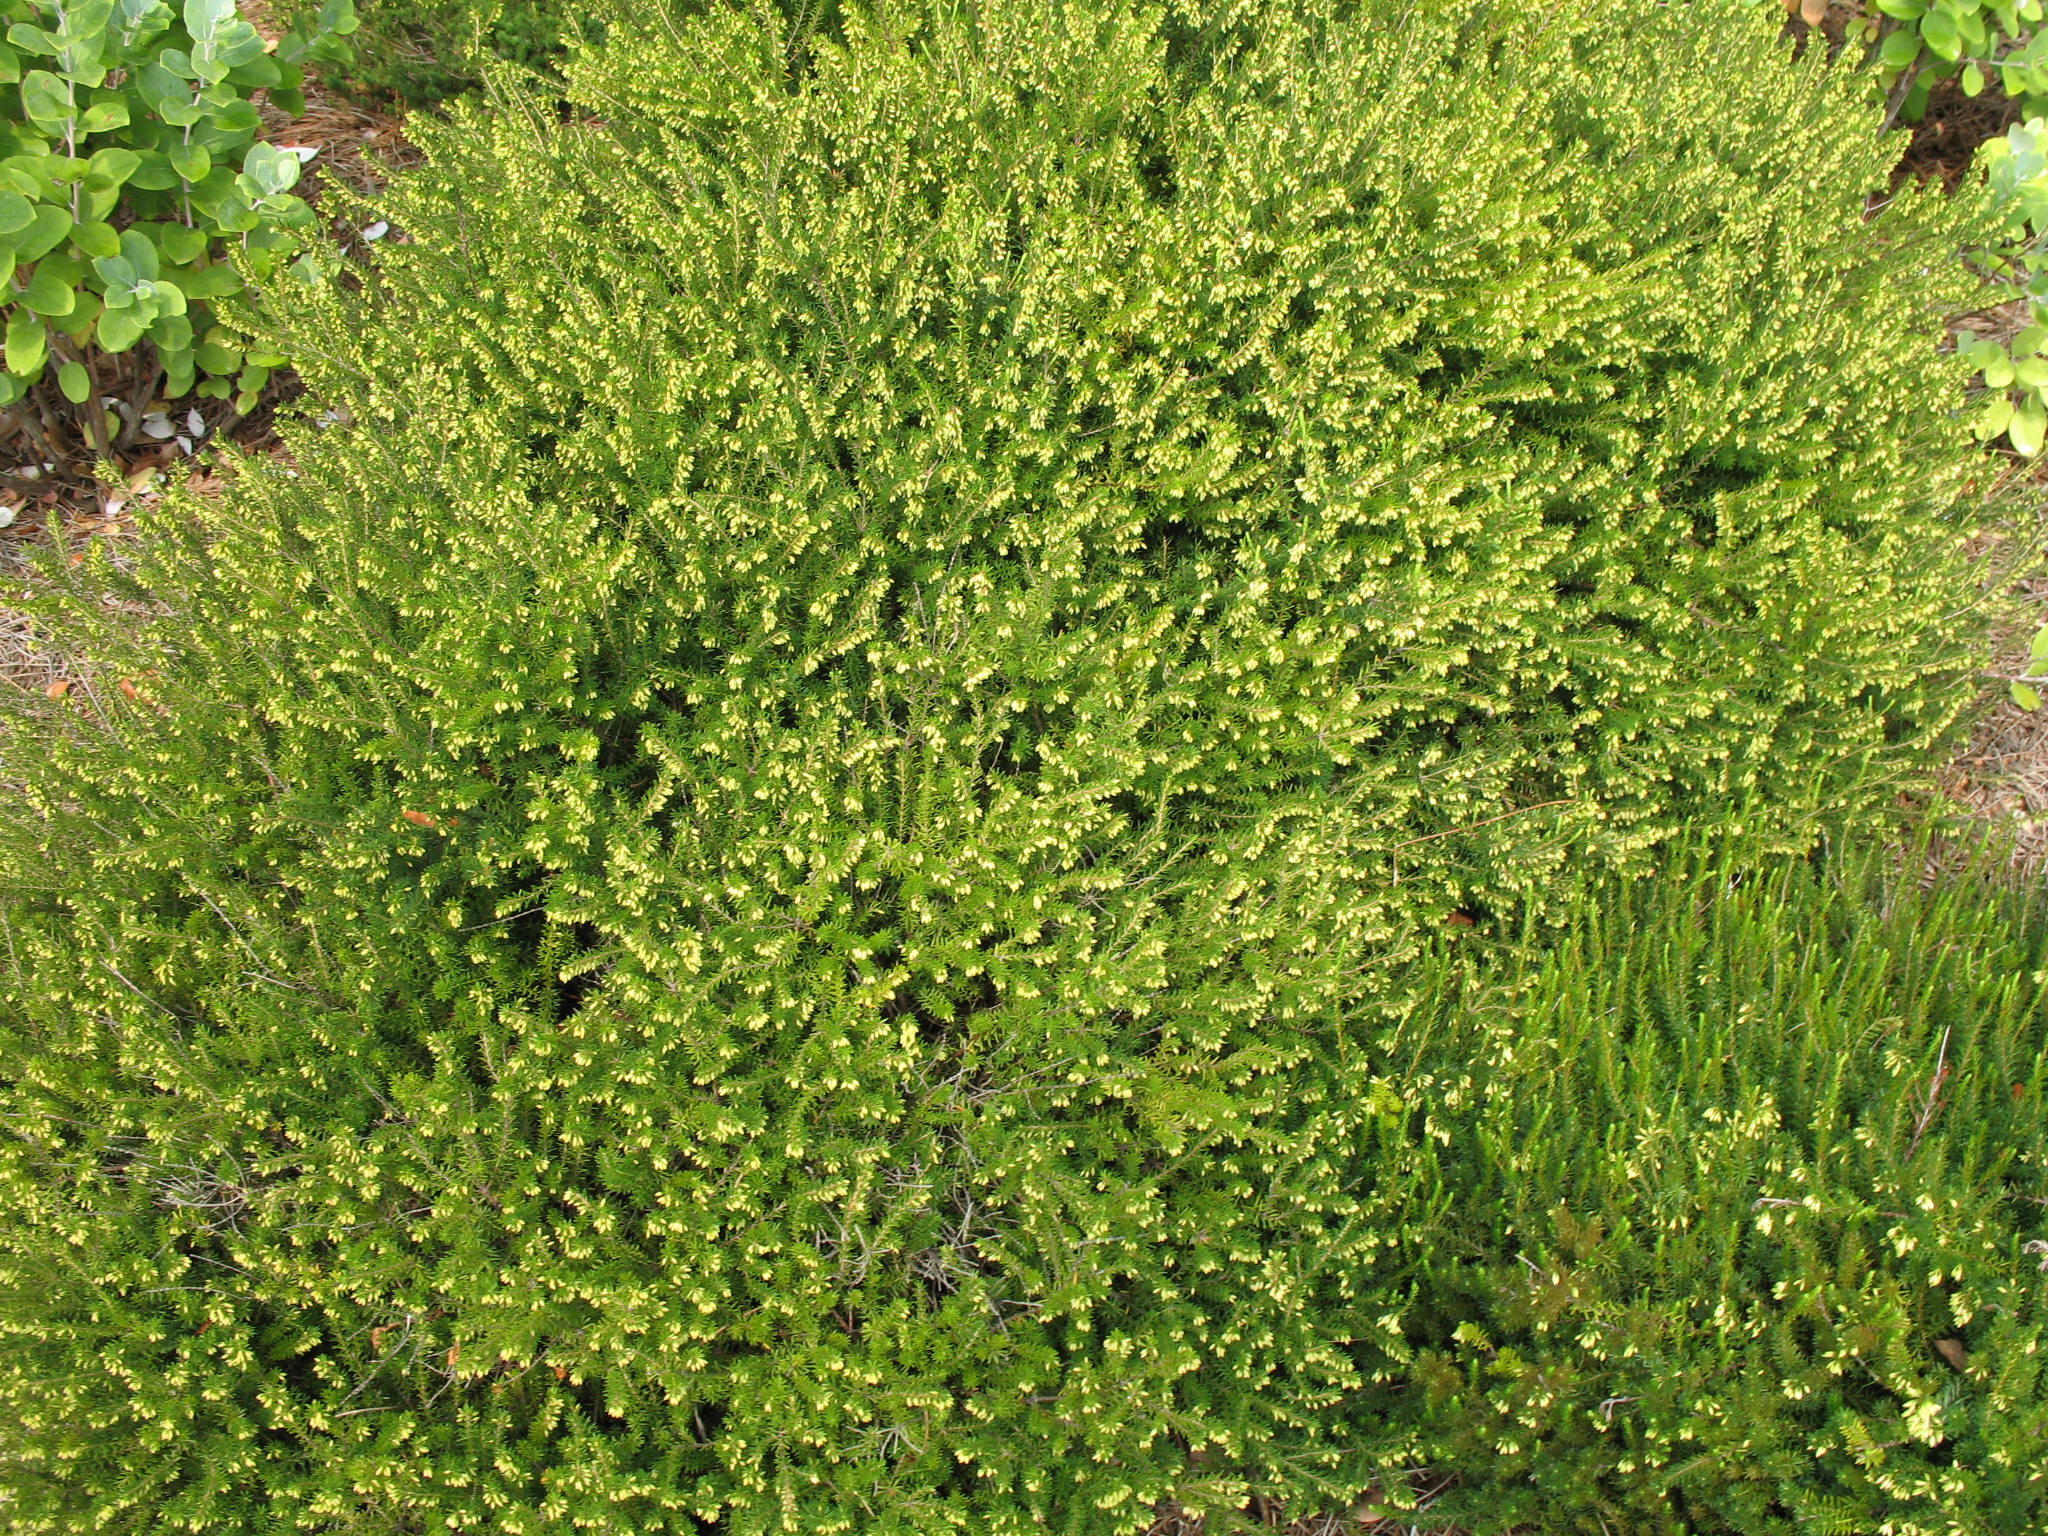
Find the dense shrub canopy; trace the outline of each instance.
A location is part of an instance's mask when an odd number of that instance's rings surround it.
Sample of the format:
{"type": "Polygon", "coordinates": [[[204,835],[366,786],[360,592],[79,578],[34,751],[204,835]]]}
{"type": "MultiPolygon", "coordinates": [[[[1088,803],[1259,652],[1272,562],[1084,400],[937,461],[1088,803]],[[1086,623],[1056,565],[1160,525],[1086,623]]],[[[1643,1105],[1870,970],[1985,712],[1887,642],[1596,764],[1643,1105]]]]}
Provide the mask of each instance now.
{"type": "Polygon", "coordinates": [[[1391,1171],[1415,1130],[1360,1029],[1403,1005],[1394,967],[1447,912],[1553,914],[1574,859],[1623,868],[1685,819],[1745,817],[1784,838],[1830,807],[1861,823],[1958,713],[1969,605],[1951,424],[1924,416],[1963,371],[1932,348],[1976,207],[1908,195],[1864,219],[1884,167],[1849,80],[1772,56],[1749,6],[1716,1],[1611,24],[1603,11],[1250,4],[1152,7],[883,4],[793,22],[764,6],[607,15],[607,44],[570,61],[570,121],[517,95],[419,128],[428,157],[383,211],[406,234],[369,285],[269,319],[329,416],[290,428],[295,468],[250,467],[217,507],[182,502],[134,579],[88,564],[74,624],[99,670],[67,699],[8,719],[6,841],[5,1408],[27,1428],[0,1456],[22,1529],[681,1531],[1131,1530],[1169,1493],[1222,1507],[1252,1484],[1312,1503],[1355,1498],[1385,1460],[1351,1423],[1367,1389],[1402,1374],[1412,1246],[1431,1213],[1391,1171]],[[157,605],[139,634],[95,626],[100,588],[157,605]]]}

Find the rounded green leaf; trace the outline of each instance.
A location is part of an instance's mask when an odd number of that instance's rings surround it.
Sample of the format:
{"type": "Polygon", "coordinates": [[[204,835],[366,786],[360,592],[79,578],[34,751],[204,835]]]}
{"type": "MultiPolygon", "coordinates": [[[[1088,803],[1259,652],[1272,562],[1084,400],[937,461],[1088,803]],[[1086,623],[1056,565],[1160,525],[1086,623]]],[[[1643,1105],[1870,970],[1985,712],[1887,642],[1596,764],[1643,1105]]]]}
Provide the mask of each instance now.
{"type": "Polygon", "coordinates": [[[2023,709],[2031,711],[2039,710],[2042,705],[2042,697],[2038,691],[2024,683],[2014,682],[2010,684],[2010,696],[2015,703],[2023,709]]]}
{"type": "Polygon", "coordinates": [[[26,22],[15,22],[7,29],[7,41],[14,48],[26,53],[39,56],[55,56],[62,45],[46,30],[26,22]]]}
{"type": "Polygon", "coordinates": [[[189,315],[183,313],[161,314],[150,327],[149,334],[160,353],[175,352],[189,354],[193,344],[193,332],[189,315]]]}
{"type": "Polygon", "coordinates": [[[75,404],[83,404],[91,395],[91,379],[86,369],[77,361],[67,361],[58,369],[58,382],[60,390],[68,400],[75,404]]]}
{"type": "Polygon", "coordinates": [[[164,224],[153,227],[152,231],[165,260],[174,265],[185,265],[198,259],[206,247],[208,238],[204,230],[179,224],[164,224]]]}
{"type": "Polygon", "coordinates": [[[98,319],[97,338],[101,347],[110,352],[122,352],[133,346],[143,335],[148,323],[134,306],[119,308],[109,307],[98,319]]]}
{"type": "Polygon", "coordinates": [[[75,288],[56,273],[38,270],[20,295],[20,301],[34,314],[49,317],[57,317],[69,314],[76,305],[75,288]]]}
{"type": "Polygon", "coordinates": [[[35,218],[35,209],[28,199],[18,192],[10,189],[0,188],[0,237],[16,234],[29,228],[35,218]]]}
{"type": "Polygon", "coordinates": [[[89,160],[88,180],[98,180],[117,187],[127,182],[142,165],[142,158],[137,152],[123,147],[110,146],[97,151],[89,160]]]}
{"type": "Polygon", "coordinates": [[[184,0],[183,17],[187,31],[196,39],[210,38],[218,30],[236,16],[236,0],[184,0]]]}
{"type": "Polygon", "coordinates": [[[1929,50],[1944,61],[1953,62],[1960,57],[1962,49],[1962,36],[1954,18],[1944,11],[1935,8],[1920,19],[1919,27],[1921,36],[1929,50]]]}
{"type": "Polygon", "coordinates": [[[42,323],[26,310],[18,307],[10,315],[5,338],[5,359],[8,370],[16,375],[33,376],[40,370],[47,354],[48,337],[42,323]]]}
{"type": "Polygon", "coordinates": [[[2001,394],[1988,401],[1976,425],[1976,435],[1981,440],[1987,441],[2005,432],[2013,417],[2013,404],[2009,396],[2001,394]]]}
{"type": "Polygon", "coordinates": [[[31,227],[10,238],[17,261],[33,262],[54,249],[68,237],[74,225],[69,213],[60,208],[45,205],[37,208],[31,227]]]}
{"type": "Polygon", "coordinates": [[[76,339],[82,340],[103,311],[104,306],[100,297],[89,290],[79,290],[76,296],[76,303],[72,312],[52,322],[54,328],[76,339]]]}
{"type": "Polygon", "coordinates": [[[1922,43],[1918,33],[1908,28],[1889,33],[1880,48],[1880,61],[1887,68],[1895,70],[1903,69],[1914,61],[1922,50],[1922,43]]]}
{"type": "Polygon", "coordinates": [[[120,254],[141,279],[152,279],[158,276],[160,268],[159,252],[155,243],[143,229],[131,228],[120,234],[120,254]]]}
{"type": "Polygon", "coordinates": [[[2013,359],[2001,351],[1994,348],[1989,355],[1983,358],[1980,365],[1985,385],[1989,388],[2002,390],[2013,383],[2016,371],[2013,359]]]}
{"type": "Polygon", "coordinates": [[[90,222],[75,225],[71,235],[72,243],[86,255],[96,257],[118,255],[121,249],[119,236],[110,224],[103,222],[90,222]]]}
{"type": "Polygon", "coordinates": [[[2007,433],[2014,450],[2024,457],[2032,457],[2038,454],[2048,433],[2048,409],[2044,409],[2042,402],[2036,397],[2024,401],[2015,408],[2007,433]]]}
{"type": "Polygon", "coordinates": [[[59,129],[72,118],[71,93],[57,75],[45,70],[36,70],[24,75],[20,88],[25,113],[32,121],[59,129]]]}
{"type": "Polygon", "coordinates": [[[232,268],[223,263],[180,271],[176,277],[178,285],[188,298],[213,298],[240,292],[243,285],[242,277],[232,268]]]}
{"type": "Polygon", "coordinates": [[[1973,62],[1965,66],[1961,76],[1961,88],[1965,96],[1973,98],[1981,94],[1985,87],[1986,81],[1983,70],[1973,62]]]}
{"type": "Polygon", "coordinates": [[[90,106],[79,120],[79,130],[89,133],[105,132],[128,125],[131,121],[129,109],[125,101],[116,99],[99,101],[90,106]]]}
{"type": "Polygon", "coordinates": [[[197,182],[206,176],[212,168],[211,154],[205,146],[200,144],[185,145],[179,144],[166,151],[172,167],[183,180],[197,182]]]}

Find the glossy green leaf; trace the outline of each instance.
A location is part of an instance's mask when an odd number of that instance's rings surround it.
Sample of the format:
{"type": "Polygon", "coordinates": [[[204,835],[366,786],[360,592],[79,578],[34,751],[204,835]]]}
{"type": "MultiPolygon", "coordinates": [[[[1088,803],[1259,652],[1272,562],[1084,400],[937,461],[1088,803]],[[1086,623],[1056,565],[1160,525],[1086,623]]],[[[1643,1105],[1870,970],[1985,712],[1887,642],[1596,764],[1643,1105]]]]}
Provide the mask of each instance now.
{"type": "Polygon", "coordinates": [[[85,368],[77,361],[67,361],[61,365],[58,371],[58,382],[60,390],[68,400],[75,404],[83,404],[91,394],[91,377],[85,368]]]}
{"type": "Polygon", "coordinates": [[[175,281],[188,298],[210,298],[231,295],[242,290],[243,282],[239,274],[222,262],[210,266],[182,269],[174,275],[175,281]]]}
{"type": "Polygon", "coordinates": [[[36,374],[41,367],[47,354],[47,334],[41,322],[23,308],[16,307],[10,314],[5,339],[5,359],[8,370],[16,375],[30,376],[36,374]]]}
{"type": "Polygon", "coordinates": [[[203,109],[195,102],[190,84],[160,62],[153,62],[141,68],[136,78],[136,88],[154,116],[174,127],[187,127],[198,123],[205,115],[203,109]]]}
{"type": "Polygon", "coordinates": [[[71,234],[72,243],[81,251],[90,256],[98,257],[118,254],[121,248],[118,234],[110,224],[103,222],[89,222],[75,225],[71,234]]]}
{"type": "Polygon", "coordinates": [[[6,35],[7,41],[13,48],[35,56],[54,57],[63,45],[45,29],[26,22],[14,22],[8,29],[6,35]]]}
{"type": "Polygon", "coordinates": [[[182,179],[195,182],[204,178],[212,168],[212,158],[210,152],[201,144],[173,146],[167,153],[171,166],[182,179]]]}
{"type": "Polygon", "coordinates": [[[2000,394],[1988,401],[1976,424],[1976,435],[1982,440],[1988,441],[2006,431],[2014,414],[2013,402],[2009,396],[2000,394]]]}
{"type": "Polygon", "coordinates": [[[133,150],[118,146],[108,146],[91,155],[89,177],[98,179],[117,187],[126,182],[141,166],[141,156],[133,150]]]}
{"type": "Polygon", "coordinates": [[[1943,10],[1933,9],[1920,19],[1920,34],[1928,49],[1944,61],[1953,62],[1959,58],[1962,52],[1963,40],[1955,19],[1943,10]]]}
{"type": "Polygon", "coordinates": [[[76,339],[82,338],[103,310],[104,306],[100,296],[87,289],[81,289],[76,292],[76,303],[71,313],[48,322],[53,328],[76,339]]]}
{"type": "Polygon", "coordinates": [[[20,295],[20,301],[32,312],[40,316],[55,317],[69,314],[75,306],[75,288],[56,274],[39,268],[20,295]]]}
{"type": "Polygon", "coordinates": [[[167,190],[177,187],[179,179],[170,166],[167,156],[160,151],[146,150],[139,155],[141,163],[138,169],[129,179],[129,184],[139,189],[150,190],[167,190]]]}
{"type": "Polygon", "coordinates": [[[283,82],[283,69],[276,60],[266,54],[236,65],[229,73],[228,78],[231,83],[248,89],[277,87],[283,82]]]}
{"type": "Polygon", "coordinates": [[[1902,29],[1888,34],[1880,47],[1880,61],[1887,69],[1900,70],[1911,64],[1922,52],[1922,43],[1918,33],[1910,29],[1902,29]]]}
{"type": "Polygon", "coordinates": [[[54,249],[68,237],[73,226],[71,216],[63,209],[47,205],[37,206],[32,226],[10,238],[17,259],[23,262],[34,261],[54,249]]]}
{"type": "Polygon", "coordinates": [[[237,15],[235,0],[184,0],[183,17],[186,29],[196,39],[208,38],[237,15]]]}
{"type": "Polygon", "coordinates": [[[123,255],[95,259],[93,266],[104,287],[104,299],[110,308],[128,307],[135,302],[141,284],[145,279],[123,255]]]}
{"type": "Polygon", "coordinates": [[[149,335],[160,351],[189,353],[193,345],[193,332],[189,314],[181,312],[160,315],[150,327],[149,335]]]}
{"type": "Polygon", "coordinates": [[[32,121],[58,128],[70,121],[72,114],[71,92],[57,75],[45,70],[35,70],[25,75],[19,88],[26,114],[32,121]]]}
{"type": "Polygon", "coordinates": [[[35,207],[29,200],[18,192],[10,189],[0,189],[0,238],[14,235],[29,228],[35,220],[35,207]]]}
{"type": "Polygon", "coordinates": [[[140,278],[147,280],[157,278],[160,270],[160,258],[157,245],[144,230],[132,228],[120,232],[121,256],[140,278]]]}
{"type": "Polygon", "coordinates": [[[133,305],[119,308],[109,306],[99,318],[96,335],[99,345],[107,351],[116,353],[128,350],[143,336],[148,324],[133,305]]]}
{"type": "Polygon", "coordinates": [[[96,102],[85,111],[79,120],[79,130],[88,133],[100,133],[127,126],[131,120],[128,106],[124,101],[115,100],[96,102]]]}
{"type": "Polygon", "coordinates": [[[2048,435],[2048,411],[2037,397],[2023,401],[2015,407],[2007,433],[2014,450],[2024,457],[2032,457],[2039,453],[2043,444],[2044,435],[2048,435]]]}
{"type": "Polygon", "coordinates": [[[180,224],[171,223],[154,226],[149,230],[165,260],[171,264],[182,266],[198,259],[207,246],[208,238],[205,230],[180,224]]]}
{"type": "Polygon", "coordinates": [[[249,146],[242,165],[242,173],[253,196],[274,196],[288,191],[299,179],[302,164],[297,155],[268,142],[259,142],[249,146]]]}

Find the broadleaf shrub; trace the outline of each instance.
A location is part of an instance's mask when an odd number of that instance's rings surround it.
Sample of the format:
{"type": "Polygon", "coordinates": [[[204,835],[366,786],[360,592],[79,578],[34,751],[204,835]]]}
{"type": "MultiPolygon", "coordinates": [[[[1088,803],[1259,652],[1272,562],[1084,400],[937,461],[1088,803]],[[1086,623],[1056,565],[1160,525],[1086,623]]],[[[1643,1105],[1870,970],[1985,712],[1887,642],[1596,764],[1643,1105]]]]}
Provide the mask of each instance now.
{"type": "Polygon", "coordinates": [[[0,769],[20,789],[5,819],[5,1408],[22,1430],[0,1453],[16,1528],[819,1532],[1136,1531],[1162,1499],[1342,1504],[1402,1460],[1354,1411],[1407,1367],[1416,1256],[1443,1218],[1409,1177],[1420,1135],[1399,1080],[1353,1048],[1410,1000],[1401,968],[1443,920],[1559,922],[1579,873],[1642,870],[1680,826],[1741,823],[1765,845],[1803,846],[1823,818],[1866,832],[1959,722],[1975,626],[1965,443],[1925,408],[1963,379],[1931,343],[1968,282],[1946,258],[1989,227],[1977,203],[1907,195],[1864,217],[1885,168],[1847,74],[1784,61],[1734,0],[1613,27],[1591,8],[1000,5],[602,14],[607,41],[569,60],[570,113],[517,83],[413,127],[426,154],[381,211],[410,235],[368,278],[237,313],[308,378],[290,464],[246,463],[221,502],[172,496],[134,570],[51,563],[80,685],[9,706],[0,769]]]}
{"type": "Polygon", "coordinates": [[[0,237],[6,339],[0,405],[11,406],[9,431],[26,431],[42,450],[67,458],[52,431],[69,404],[80,408],[81,438],[104,455],[114,433],[132,439],[141,407],[156,394],[232,397],[237,411],[249,411],[280,356],[244,350],[209,320],[210,300],[240,290],[244,276],[226,257],[235,248],[259,278],[303,250],[293,269],[308,281],[320,276],[306,237],[315,215],[290,189],[298,182],[303,156],[258,139],[257,90],[285,111],[302,111],[301,62],[332,57],[355,22],[349,0],[314,7],[272,48],[228,0],[192,0],[179,11],[162,0],[96,0],[74,5],[12,0],[0,67],[0,237]],[[104,415],[95,366],[146,341],[154,355],[123,421],[104,415]]]}

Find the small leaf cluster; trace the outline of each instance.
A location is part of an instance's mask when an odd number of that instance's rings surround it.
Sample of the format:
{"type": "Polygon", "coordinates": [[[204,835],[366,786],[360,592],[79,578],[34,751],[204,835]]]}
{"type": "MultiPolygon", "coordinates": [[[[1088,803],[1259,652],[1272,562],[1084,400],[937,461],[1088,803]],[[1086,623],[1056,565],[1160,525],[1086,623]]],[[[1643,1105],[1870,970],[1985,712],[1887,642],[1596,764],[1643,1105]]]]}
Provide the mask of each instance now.
{"type": "Polygon", "coordinates": [[[2039,29],[2044,16],[2042,0],[1871,0],[1874,13],[1865,25],[1870,54],[1877,64],[1879,87],[1892,97],[1897,121],[1920,121],[1936,84],[1945,79],[1957,79],[1965,96],[1975,97],[1994,81],[2030,115],[2048,110],[2048,33],[2039,29]]]}
{"type": "MultiPolygon", "coordinates": [[[[466,1529],[546,1536],[1143,1532],[1174,1501],[1229,1531],[1252,1494],[1338,1511],[1445,1456],[1476,1469],[1521,1415],[1565,1449],[1554,1508],[1579,1520],[1594,1493],[1648,1513],[1702,1443],[1798,1494],[1806,1441],[1738,1442],[1659,1417],[1641,1458],[1582,1455],[1541,1417],[1568,1402],[1571,1434],[1653,1363],[1708,1400],[1725,1341],[1672,1305],[1625,1319],[1667,1355],[1584,1365],[1554,1393],[1497,1352],[1477,1372],[1515,1391],[1424,1425],[1431,1349],[1459,1381],[1520,1314],[1458,1290],[1537,1263],[1523,1212],[1475,1251],[1460,1208],[1504,1210],[1484,1153],[1541,1110],[1533,1090],[1473,1136],[1432,1115],[1440,1062],[1473,1059],[1458,1028],[1386,1040],[1428,992],[1408,966],[1447,925],[1541,936],[1569,917],[1581,874],[1651,874],[1658,847],[1703,824],[1797,850],[1827,821],[1867,838],[1960,730],[1975,660],[1972,447],[1926,407],[1964,382],[1932,343],[1973,286],[1947,257],[1996,227],[1978,204],[1908,194],[1865,216],[1886,161],[1855,78],[1756,47],[1752,0],[1700,0],[1616,29],[1606,6],[1269,0],[619,4],[564,75],[414,121],[425,162],[394,180],[380,215],[407,230],[360,287],[267,285],[247,311],[308,381],[289,463],[243,462],[219,500],[173,492],[130,568],[56,549],[36,612],[91,675],[0,710],[0,1331],[0,1483],[15,1531],[466,1529]]],[[[1585,1118],[1524,1143],[1573,1172],[1580,1219],[1619,1201],[1613,1137],[1585,1118]]],[[[1694,1116],[1640,1142],[1675,1229],[1695,1207],[1690,1156],[1726,1060],[1715,1047],[1694,1116]]],[[[1622,1253],[1635,1294],[1721,1277],[1711,1243],[1659,1278],[1654,1242],[1622,1253]]],[[[1786,1074],[1840,1062],[1841,1033],[1783,1031],[1786,1074]]],[[[1839,1288],[1919,1281],[1858,1240],[1839,1288]]],[[[1857,1379],[1842,1399],[1883,1442],[1892,1399],[1857,1379]]],[[[1716,1299],[1768,1311],[1750,1269],[1716,1299]]],[[[1998,1039],[2040,1046],[2016,1007],[1998,1039]]]]}
{"type": "Polygon", "coordinates": [[[7,284],[4,374],[0,372],[0,405],[18,400],[52,370],[66,399],[82,405],[91,394],[88,353],[123,353],[147,340],[162,364],[164,395],[231,396],[246,411],[282,355],[245,348],[208,318],[209,302],[242,289],[245,277],[226,256],[232,249],[259,280],[305,246],[315,217],[292,192],[304,160],[295,152],[255,139],[261,121],[251,94],[262,89],[285,110],[298,110],[303,62],[327,55],[354,25],[351,0],[334,0],[271,51],[230,0],[187,0],[179,10],[161,0],[15,0],[0,57],[0,80],[14,109],[0,116],[0,280],[7,284]]]}

